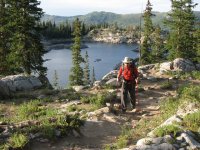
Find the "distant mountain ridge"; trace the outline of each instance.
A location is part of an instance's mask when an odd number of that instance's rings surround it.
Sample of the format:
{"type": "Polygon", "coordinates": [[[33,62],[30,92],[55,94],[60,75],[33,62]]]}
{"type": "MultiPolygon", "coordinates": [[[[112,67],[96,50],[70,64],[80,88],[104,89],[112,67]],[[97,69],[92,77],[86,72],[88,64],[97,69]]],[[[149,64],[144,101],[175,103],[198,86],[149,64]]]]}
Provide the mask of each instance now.
{"type": "MultiPolygon", "coordinates": [[[[73,16],[68,17],[62,16],[57,16],[45,14],[42,18],[41,21],[49,21],[54,22],[57,24],[59,24],[65,22],[66,20],[71,23],[77,17],[86,24],[100,24],[105,23],[112,24],[117,23],[119,26],[124,27],[131,25],[139,25],[141,14],[118,14],[110,12],[106,12],[102,11],[100,12],[92,12],[85,15],[73,16]]],[[[163,26],[163,20],[167,15],[167,13],[165,12],[153,12],[156,16],[152,18],[153,22],[156,26],[158,24],[162,26],[163,26]]],[[[196,11],[194,12],[198,20],[200,21],[200,11],[196,11]]],[[[143,23],[143,20],[142,21],[143,23]]]]}

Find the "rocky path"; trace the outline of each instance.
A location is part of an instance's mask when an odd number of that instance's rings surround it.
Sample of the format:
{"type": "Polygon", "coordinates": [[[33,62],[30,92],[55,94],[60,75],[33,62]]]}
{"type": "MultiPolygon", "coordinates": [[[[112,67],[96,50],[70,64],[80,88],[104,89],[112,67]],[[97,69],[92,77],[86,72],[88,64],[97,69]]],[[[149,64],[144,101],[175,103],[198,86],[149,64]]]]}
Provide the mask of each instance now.
{"type": "Polygon", "coordinates": [[[154,82],[147,80],[143,80],[140,84],[144,87],[145,91],[138,93],[138,98],[139,104],[136,106],[141,110],[138,112],[133,112],[129,110],[124,114],[119,110],[115,113],[110,112],[107,107],[97,111],[99,115],[93,116],[86,121],[85,126],[81,128],[82,135],[73,135],[66,137],[60,139],[52,143],[47,141],[42,143],[41,141],[35,141],[31,143],[31,150],[66,150],[91,149],[102,149],[106,144],[110,144],[116,141],[116,138],[121,134],[121,128],[124,124],[128,124],[134,126],[134,123],[145,117],[151,117],[159,113],[159,108],[158,104],[160,100],[169,96],[173,96],[175,93],[174,91],[162,90],[159,86],[161,82],[165,80],[154,82]]]}

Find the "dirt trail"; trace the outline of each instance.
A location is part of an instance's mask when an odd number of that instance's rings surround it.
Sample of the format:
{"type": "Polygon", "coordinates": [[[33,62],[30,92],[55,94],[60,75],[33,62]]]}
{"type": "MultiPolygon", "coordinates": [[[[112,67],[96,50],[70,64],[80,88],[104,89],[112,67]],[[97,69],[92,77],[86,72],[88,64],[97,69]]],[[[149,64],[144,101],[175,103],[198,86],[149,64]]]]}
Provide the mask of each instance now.
{"type": "Polygon", "coordinates": [[[94,121],[86,122],[87,125],[82,129],[83,135],[79,137],[70,136],[62,138],[53,143],[48,143],[50,142],[43,143],[36,141],[32,142],[31,147],[32,150],[66,150],[91,149],[93,150],[98,149],[103,149],[102,147],[106,145],[106,144],[110,144],[116,140],[116,137],[120,135],[121,127],[124,124],[128,122],[131,123],[132,120],[139,120],[143,117],[151,117],[159,113],[159,109],[158,104],[160,100],[161,97],[166,97],[170,95],[174,95],[176,93],[173,91],[165,90],[161,90],[159,87],[160,83],[165,81],[158,81],[154,82],[147,80],[143,80],[142,79],[141,84],[146,90],[142,92],[138,93],[139,105],[137,105],[141,110],[142,111],[136,113],[129,111],[128,110],[125,114],[119,113],[118,113],[116,117],[121,119],[122,121],[121,123],[117,122],[99,121],[94,121]]]}

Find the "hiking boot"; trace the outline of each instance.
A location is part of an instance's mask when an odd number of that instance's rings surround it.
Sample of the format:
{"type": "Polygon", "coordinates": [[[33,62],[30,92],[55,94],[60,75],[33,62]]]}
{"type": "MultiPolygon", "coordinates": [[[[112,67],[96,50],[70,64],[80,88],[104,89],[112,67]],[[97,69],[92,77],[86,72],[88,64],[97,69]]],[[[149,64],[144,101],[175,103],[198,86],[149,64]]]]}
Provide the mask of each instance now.
{"type": "Polygon", "coordinates": [[[122,113],[125,113],[126,111],[126,109],[122,109],[122,113]]]}

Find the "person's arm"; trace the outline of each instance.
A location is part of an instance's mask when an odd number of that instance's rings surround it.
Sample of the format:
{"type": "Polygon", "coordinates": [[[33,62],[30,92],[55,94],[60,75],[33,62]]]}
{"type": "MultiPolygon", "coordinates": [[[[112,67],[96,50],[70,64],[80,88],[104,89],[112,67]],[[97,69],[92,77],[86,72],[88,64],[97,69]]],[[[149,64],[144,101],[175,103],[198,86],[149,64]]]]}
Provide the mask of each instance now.
{"type": "Polygon", "coordinates": [[[140,83],[139,82],[139,73],[136,67],[134,67],[134,72],[136,84],[140,83]]]}
{"type": "Polygon", "coordinates": [[[117,79],[118,83],[120,80],[120,78],[122,74],[122,68],[121,66],[118,72],[117,79]]]}

